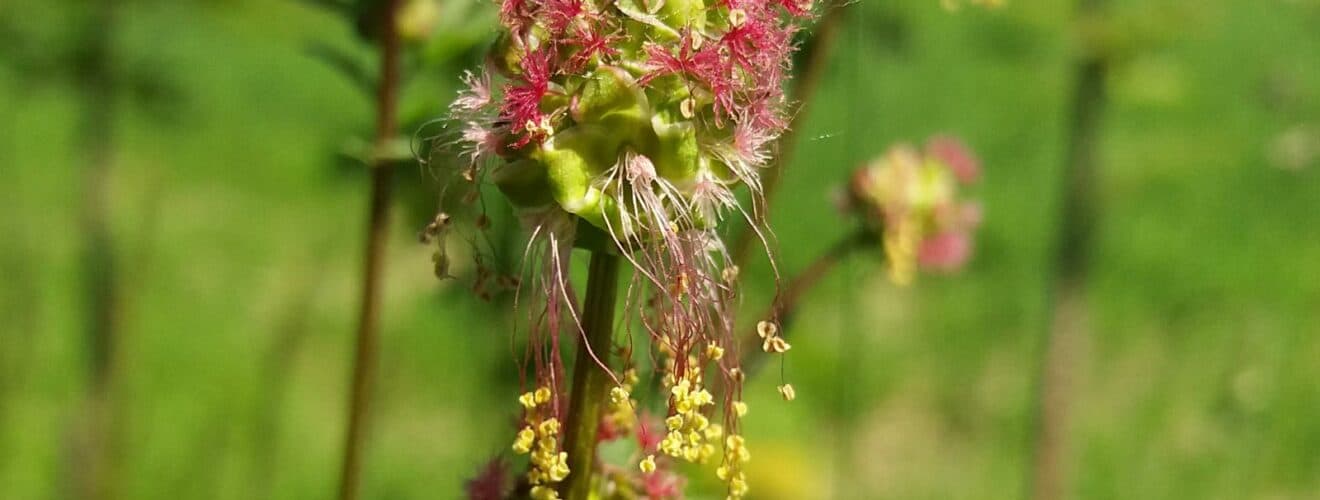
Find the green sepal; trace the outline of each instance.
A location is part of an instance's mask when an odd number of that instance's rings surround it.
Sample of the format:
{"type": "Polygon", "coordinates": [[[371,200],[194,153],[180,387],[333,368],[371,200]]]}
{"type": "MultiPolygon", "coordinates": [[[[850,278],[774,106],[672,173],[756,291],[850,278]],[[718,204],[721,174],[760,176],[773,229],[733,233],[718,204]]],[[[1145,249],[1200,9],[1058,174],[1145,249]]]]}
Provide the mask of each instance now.
{"type": "Polygon", "coordinates": [[[493,67],[502,75],[509,78],[515,77],[521,74],[521,63],[526,53],[524,47],[514,39],[510,32],[502,32],[492,45],[487,57],[489,66],[493,67]]]}
{"type": "MultiPolygon", "coordinates": [[[[602,66],[593,72],[574,97],[570,114],[577,123],[589,123],[610,122],[610,117],[619,117],[611,123],[603,123],[612,127],[627,127],[633,129],[642,127],[645,122],[644,118],[650,115],[650,104],[646,94],[633,77],[626,71],[618,67],[602,66]]],[[[629,136],[633,135],[630,131],[623,131],[629,136]]]]}
{"type": "Polygon", "coordinates": [[[689,122],[665,123],[657,117],[652,120],[652,128],[657,139],[656,147],[647,155],[654,163],[658,175],[672,182],[681,183],[691,180],[695,175],[699,165],[700,151],[697,141],[695,123],[689,122]]]}
{"type": "Polygon", "coordinates": [[[706,15],[708,10],[702,0],[665,0],[657,13],[658,18],[674,29],[690,29],[698,33],[704,32],[706,24],[706,15]]]}
{"type": "Polygon", "coordinates": [[[531,153],[530,158],[545,165],[551,194],[564,210],[580,215],[594,210],[600,196],[599,190],[592,187],[592,180],[613,165],[620,140],[608,134],[597,126],[587,125],[578,125],[556,135],[531,153]]]}
{"type": "Polygon", "coordinates": [[[492,171],[491,180],[511,202],[516,207],[525,208],[545,206],[554,202],[551,192],[547,170],[544,164],[538,161],[530,159],[521,159],[509,163],[501,164],[492,171]]]}

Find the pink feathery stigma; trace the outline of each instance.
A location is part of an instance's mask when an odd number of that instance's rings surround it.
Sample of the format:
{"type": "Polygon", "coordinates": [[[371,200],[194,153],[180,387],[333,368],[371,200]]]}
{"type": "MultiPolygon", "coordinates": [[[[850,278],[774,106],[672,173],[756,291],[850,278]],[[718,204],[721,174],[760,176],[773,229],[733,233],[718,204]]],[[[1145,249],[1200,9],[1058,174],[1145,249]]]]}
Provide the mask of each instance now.
{"type": "Polygon", "coordinates": [[[466,123],[462,131],[462,142],[466,145],[462,153],[474,164],[481,159],[493,156],[498,150],[500,143],[500,135],[493,130],[475,121],[471,121],[466,123]]]}
{"type": "Polygon", "coordinates": [[[677,54],[673,53],[667,46],[648,42],[644,48],[648,57],[646,68],[650,71],[638,82],[645,85],[657,77],[673,74],[687,77],[709,87],[713,81],[721,80],[724,67],[719,54],[712,46],[703,46],[700,50],[694,49],[694,40],[697,35],[687,30],[682,35],[677,54]]]}
{"type": "Polygon", "coordinates": [[[532,142],[544,139],[544,131],[537,128],[543,116],[540,110],[541,99],[548,93],[550,78],[552,74],[551,66],[554,55],[552,51],[543,49],[529,53],[522,61],[521,83],[506,85],[504,100],[499,115],[502,120],[509,122],[511,131],[519,138],[509,147],[520,148],[532,142]]]}
{"type": "Polygon", "coordinates": [[[511,33],[522,33],[534,23],[534,3],[527,0],[503,0],[500,6],[500,18],[502,23],[510,28],[511,33]]]}
{"type": "Polygon", "coordinates": [[[565,69],[570,72],[579,72],[596,56],[605,57],[610,57],[618,55],[619,51],[612,46],[623,38],[617,35],[605,34],[603,30],[594,30],[583,27],[579,27],[576,31],[574,37],[568,40],[569,45],[578,47],[577,52],[567,61],[565,69]]]}
{"type": "Polygon", "coordinates": [[[491,103],[490,76],[483,71],[479,76],[467,70],[461,80],[466,87],[450,105],[450,109],[455,112],[469,114],[480,111],[491,103]]]}
{"type": "Polygon", "coordinates": [[[636,436],[639,446],[643,453],[652,453],[656,451],[664,437],[666,429],[659,418],[649,413],[644,412],[639,416],[636,432],[636,436]]]}
{"type": "Polygon", "coordinates": [[[929,140],[926,147],[927,153],[945,163],[955,175],[959,181],[965,184],[970,184],[979,179],[981,171],[981,165],[979,160],[963,142],[954,137],[941,135],[933,137],[929,140]]]}
{"type": "Polygon", "coordinates": [[[804,0],[800,1],[794,0],[777,0],[777,2],[784,10],[797,17],[809,17],[811,14],[811,0],[804,0]]]}
{"type": "Polygon", "coordinates": [[[580,18],[585,18],[587,13],[584,0],[543,0],[542,7],[547,28],[554,34],[560,34],[566,31],[570,24],[580,18]]]}
{"type": "Polygon", "coordinates": [[[960,269],[970,258],[972,251],[971,237],[966,231],[948,231],[923,240],[918,251],[918,262],[924,268],[944,272],[951,272],[960,269]]]}

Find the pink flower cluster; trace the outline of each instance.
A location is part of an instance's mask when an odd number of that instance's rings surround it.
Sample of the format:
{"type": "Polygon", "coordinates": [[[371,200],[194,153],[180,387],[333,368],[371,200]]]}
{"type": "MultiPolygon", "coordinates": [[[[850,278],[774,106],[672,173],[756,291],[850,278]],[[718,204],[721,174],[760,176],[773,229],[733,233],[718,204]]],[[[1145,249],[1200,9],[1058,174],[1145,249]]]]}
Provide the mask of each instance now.
{"type": "Polygon", "coordinates": [[[883,240],[892,276],[896,282],[905,283],[911,280],[916,267],[936,272],[952,272],[961,269],[971,257],[973,249],[973,233],[980,224],[982,218],[980,204],[959,199],[959,187],[979,181],[981,173],[980,161],[960,140],[946,136],[935,136],[928,141],[924,153],[908,145],[898,145],[854,173],[849,189],[849,208],[863,217],[866,224],[879,233],[883,240]]]}

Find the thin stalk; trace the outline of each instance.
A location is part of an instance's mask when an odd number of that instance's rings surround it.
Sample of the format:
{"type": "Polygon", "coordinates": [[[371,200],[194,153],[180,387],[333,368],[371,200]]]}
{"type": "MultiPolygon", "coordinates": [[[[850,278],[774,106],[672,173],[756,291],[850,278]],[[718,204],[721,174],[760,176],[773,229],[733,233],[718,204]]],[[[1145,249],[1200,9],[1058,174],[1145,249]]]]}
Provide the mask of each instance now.
{"type": "MultiPolygon", "coordinates": [[[[1068,488],[1065,461],[1071,392],[1071,368],[1079,362],[1077,349],[1086,334],[1086,317],[1085,294],[1089,256],[1097,213],[1094,183],[1099,164],[1098,153],[1100,122],[1107,101],[1104,88],[1108,66],[1104,55],[1088,47],[1089,52],[1077,61],[1074,69],[1076,85],[1072,101],[1065,171],[1062,177],[1061,201],[1062,209],[1054,267],[1054,278],[1047,291],[1048,309],[1052,317],[1038,349],[1038,377],[1034,399],[1036,407],[1030,434],[1032,459],[1029,481],[1029,498],[1037,500],[1054,500],[1065,498],[1068,488]]],[[[1099,13],[1106,0],[1079,0],[1078,16],[1084,20],[1099,13]]]]}
{"type": "MultiPolygon", "coordinates": [[[[360,491],[362,456],[369,415],[369,408],[376,371],[379,331],[382,277],[388,233],[393,167],[383,156],[378,154],[371,167],[371,190],[359,324],[357,332],[348,424],[345,441],[338,499],[355,500],[360,491]]],[[[400,42],[395,23],[401,0],[386,0],[379,17],[379,47],[381,62],[376,101],[376,123],[375,148],[381,152],[396,134],[398,97],[400,81],[400,42]]]]}
{"type": "Polygon", "coordinates": [[[86,319],[86,344],[88,351],[87,391],[78,454],[73,473],[76,498],[103,499],[114,497],[111,394],[116,364],[115,359],[121,310],[118,277],[109,220],[113,142],[115,79],[113,69],[112,50],[115,4],[112,0],[101,0],[92,6],[83,34],[77,69],[82,76],[84,157],[82,203],[79,223],[83,239],[81,262],[83,267],[86,319]]]}
{"type": "MultiPolygon", "coordinates": [[[[813,36],[803,52],[804,65],[801,74],[795,79],[790,97],[798,102],[788,128],[777,142],[777,154],[772,167],[764,170],[762,181],[764,204],[763,216],[768,218],[774,195],[780,183],[784,170],[790,163],[796,143],[796,136],[806,118],[808,108],[828,64],[847,3],[843,1],[835,1],[825,7],[825,13],[817,24],[813,36]]],[[[756,232],[749,227],[740,232],[733,244],[731,254],[733,263],[744,268],[749,249],[757,238],[756,232]]]]}
{"type": "Polygon", "coordinates": [[[602,251],[592,253],[582,320],[584,337],[577,351],[570,397],[569,412],[566,419],[564,448],[568,455],[569,475],[563,483],[563,496],[568,500],[584,500],[589,497],[598,441],[597,436],[601,415],[613,380],[607,369],[594,362],[592,352],[604,363],[609,364],[608,354],[611,346],[619,269],[619,257],[602,251]]]}
{"type": "Polygon", "coordinates": [[[263,397],[259,400],[253,434],[257,447],[256,453],[252,460],[252,499],[271,499],[277,477],[277,459],[282,431],[280,418],[286,405],[296,357],[311,330],[312,309],[323,277],[316,269],[321,269],[324,259],[322,255],[314,259],[311,272],[300,272],[297,285],[281,309],[283,313],[273,334],[274,340],[261,363],[263,397]]]}
{"type": "MultiPolygon", "coordinates": [[[[845,236],[815,259],[811,264],[792,279],[779,297],[762,318],[779,318],[781,335],[786,337],[790,331],[788,327],[795,316],[802,298],[817,286],[823,278],[852,252],[876,241],[875,235],[869,231],[857,230],[845,236]]],[[[765,357],[765,353],[761,348],[761,340],[753,331],[743,335],[744,343],[740,350],[743,354],[743,369],[748,376],[753,375],[760,366],[765,357]]]]}

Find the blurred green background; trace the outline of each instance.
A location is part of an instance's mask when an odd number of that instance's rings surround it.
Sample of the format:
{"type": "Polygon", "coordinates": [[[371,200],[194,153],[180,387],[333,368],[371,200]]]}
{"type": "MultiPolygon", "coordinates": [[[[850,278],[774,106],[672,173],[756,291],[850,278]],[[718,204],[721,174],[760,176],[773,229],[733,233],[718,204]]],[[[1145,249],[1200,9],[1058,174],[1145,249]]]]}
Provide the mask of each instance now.
{"type": "MultiPolygon", "coordinates": [[[[95,148],[109,151],[106,216],[115,271],[119,335],[106,402],[113,491],[124,499],[330,498],[335,493],[346,408],[366,207],[366,170],[344,156],[371,134],[371,99],[318,54],[337,53],[374,73],[370,50],[334,12],[287,0],[122,1],[105,21],[86,2],[6,0],[0,14],[0,498],[74,498],[91,384],[81,209],[95,148]],[[101,49],[111,80],[90,75],[86,40],[107,35],[101,49]]],[[[1122,49],[1104,84],[1110,96],[1099,133],[1098,229],[1089,260],[1087,333],[1071,346],[1067,362],[1066,497],[1084,499],[1320,499],[1320,41],[1320,2],[1313,0],[1126,0],[1112,2],[1106,31],[1122,49]]],[[[985,160],[984,181],[973,191],[987,214],[973,262],[960,276],[923,276],[913,288],[898,289],[885,280],[878,251],[850,258],[808,298],[783,375],[799,389],[795,403],[780,402],[774,368],[748,384],[747,436],[755,457],[749,472],[755,498],[1001,499],[1026,497],[1030,488],[1037,385],[1053,275],[1079,27],[1071,1],[1013,0],[1004,9],[947,11],[932,1],[863,0],[850,5],[772,218],[782,270],[795,273],[851,228],[830,200],[850,169],[893,144],[947,131],[963,137],[985,160]]],[[[363,493],[373,499],[455,498],[478,465],[508,448],[517,384],[507,303],[476,301],[460,281],[437,281],[416,232],[435,205],[434,187],[415,165],[401,167],[399,206],[390,243],[380,371],[363,493]]],[[[412,125],[441,115],[463,68],[471,67],[494,33],[491,6],[480,0],[444,0],[436,10],[435,35],[409,59],[404,115],[412,125]]],[[[765,263],[747,270],[747,309],[759,311],[773,290],[765,263]]],[[[716,498],[721,493],[694,483],[691,498],[716,498]]],[[[472,273],[458,257],[454,273],[472,273]]]]}

